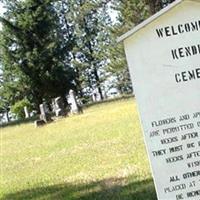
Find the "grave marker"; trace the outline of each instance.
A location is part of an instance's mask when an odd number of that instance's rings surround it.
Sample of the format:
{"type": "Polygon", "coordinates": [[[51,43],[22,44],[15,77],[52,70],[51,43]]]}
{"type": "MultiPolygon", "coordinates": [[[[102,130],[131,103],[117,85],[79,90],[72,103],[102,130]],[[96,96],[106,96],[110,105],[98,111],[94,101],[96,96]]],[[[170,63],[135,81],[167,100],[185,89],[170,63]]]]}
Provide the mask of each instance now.
{"type": "Polygon", "coordinates": [[[65,111],[63,99],[60,97],[58,97],[54,99],[54,110],[57,117],[62,116],[66,116],[66,112],[65,111]]]}
{"type": "Polygon", "coordinates": [[[70,104],[71,109],[71,113],[74,114],[82,113],[83,112],[82,109],[78,104],[75,93],[72,89],[69,91],[69,97],[68,101],[70,104]]]}
{"type": "Polygon", "coordinates": [[[53,121],[52,120],[50,114],[49,115],[47,107],[45,103],[41,104],[40,103],[39,109],[40,107],[40,120],[42,120],[46,123],[53,121]]]}
{"type": "Polygon", "coordinates": [[[158,198],[160,200],[176,200],[183,199],[200,200],[200,0],[177,0],[169,6],[165,8],[147,20],[119,38],[119,41],[124,41],[126,55],[134,88],[144,132],[145,141],[148,154],[150,161],[158,198]]]}
{"type": "Polygon", "coordinates": [[[30,117],[30,114],[26,105],[24,108],[25,117],[26,119],[30,117]]]}

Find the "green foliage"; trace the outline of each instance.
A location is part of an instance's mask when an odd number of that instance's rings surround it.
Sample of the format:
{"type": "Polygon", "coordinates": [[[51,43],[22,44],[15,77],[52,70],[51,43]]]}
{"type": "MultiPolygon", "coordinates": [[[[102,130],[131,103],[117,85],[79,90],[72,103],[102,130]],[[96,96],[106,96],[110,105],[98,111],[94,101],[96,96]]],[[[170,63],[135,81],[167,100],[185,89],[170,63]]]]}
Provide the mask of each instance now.
{"type": "Polygon", "coordinates": [[[74,29],[75,33],[76,45],[73,49],[72,54],[73,54],[72,65],[74,66],[76,74],[76,84],[78,88],[79,94],[82,97],[84,93],[86,96],[91,93],[94,89],[97,89],[102,99],[103,99],[102,88],[103,90],[103,84],[105,80],[105,67],[107,63],[107,46],[109,43],[110,38],[108,30],[108,27],[110,23],[110,18],[108,14],[108,9],[106,5],[102,3],[102,0],[95,1],[77,0],[72,0],[70,10],[74,11],[71,17],[72,21],[74,21],[74,29]]]}
{"type": "Polygon", "coordinates": [[[65,96],[65,93],[71,88],[73,88],[73,81],[74,73],[72,68],[64,62],[66,53],[72,48],[72,44],[66,43],[64,46],[62,42],[62,37],[60,34],[59,19],[52,3],[52,1],[46,0],[42,1],[32,0],[27,0],[25,1],[11,1],[8,5],[8,9],[4,17],[0,19],[3,25],[0,42],[2,47],[0,53],[2,60],[1,60],[4,76],[7,74],[12,74],[12,80],[3,80],[6,82],[17,82],[15,89],[16,89],[20,96],[19,100],[25,97],[35,104],[35,106],[38,110],[38,106],[42,101],[44,99],[48,100],[53,97],[60,96],[65,96]]]}
{"type": "Polygon", "coordinates": [[[116,87],[121,94],[127,94],[132,93],[132,86],[125,55],[123,44],[120,43],[120,44],[116,42],[117,38],[118,37],[123,34],[134,26],[141,22],[148,17],[148,10],[144,1],[145,0],[130,0],[124,1],[118,0],[113,2],[112,7],[118,14],[118,16],[117,20],[113,26],[110,29],[112,39],[111,44],[109,48],[109,57],[110,61],[108,66],[107,69],[108,72],[115,76],[115,78],[113,82],[113,87],[116,87]]]}
{"type": "Polygon", "coordinates": [[[119,35],[123,34],[124,33],[144,20],[149,16],[149,12],[148,7],[145,1],[146,0],[128,0],[124,1],[118,0],[113,3],[113,9],[114,9],[119,13],[118,20],[114,27],[115,33],[119,35]]]}
{"type": "Polygon", "coordinates": [[[123,34],[146,19],[151,15],[155,13],[165,6],[174,1],[172,0],[127,0],[125,1],[121,0],[117,0],[112,2],[112,7],[118,14],[117,20],[110,30],[112,34],[112,44],[109,49],[109,55],[110,61],[107,70],[109,72],[117,78],[113,82],[113,86],[117,88],[120,93],[128,93],[132,92],[130,77],[126,61],[125,56],[123,44],[118,44],[116,41],[117,37],[121,36],[123,34]]]}
{"type": "Polygon", "coordinates": [[[132,92],[132,88],[128,69],[122,44],[116,44],[116,38],[120,35],[139,23],[169,3],[174,0],[118,0],[114,1],[110,0],[72,0],[68,1],[64,0],[22,0],[0,0],[6,6],[7,10],[4,15],[0,20],[3,26],[0,32],[0,92],[0,113],[4,112],[8,113],[10,106],[26,97],[34,106],[38,110],[39,104],[45,99],[48,103],[53,98],[59,96],[65,97],[66,93],[71,89],[76,89],[78,95],[87,102],[93,90],[97,90],[103,100],[103,90],[108,87],[107,80],[112,77],[112,82],[109,87],[116,87],[121,94],[132,92]],[[112,2],[112,8],[119,13],[116,23],[112,24],[109,14],[111,1],[112,2]]]}
{"type": "Polygon", "coordinates": [[[159,11],[161,9],[174,1],[176,0],[145,0],[146,5],[148,6],[149,14],[152,15],[159,11]]]}
{"type": "Polygon", "coordinates": [[[19,101],[14,104],[11,108],[11,112],[15,114],[16,115],[18,119],[23,119],[25,118],[24,107],[26,106],[29,111],[31,111],[32,107],[31,103],[27,100],[25,99],[20,101],[19,101]]]}
{"type": "MultiPolygon", "coordinates": [[[[3,28],[0,39],[2,63],[3,76],[9,73],[13,80],[4,78],[5,83],[15,82],[15,88],[17,96],[12,99],[20,100],[25,97],[34,104],[37,109],[43,98],[50,102],[50,98],[57,96],[64,96],[70,88],[76,88],[78,95],[83,98],[88,97],[94,89],[98,89],[102,99],[103,97],[102,90],[106,75],[105,67],[108,60],[107,51],[107,47],[110,41],[110,36],[108,31],[108,25],[110,25],[110,18],[108,14],[108,7],[106,1],[101,0],[95,1],[76,0],[66,1],[65,0],[55,1],[46,0],[42,1],[32,0],[18,1],[10,0],[12,1],[2,0],[7,7],[7,11],[4,17],[0,19],[3,24],[3,28]]],[[[7,86],[5,90],[10,90],[7,86]]]]}

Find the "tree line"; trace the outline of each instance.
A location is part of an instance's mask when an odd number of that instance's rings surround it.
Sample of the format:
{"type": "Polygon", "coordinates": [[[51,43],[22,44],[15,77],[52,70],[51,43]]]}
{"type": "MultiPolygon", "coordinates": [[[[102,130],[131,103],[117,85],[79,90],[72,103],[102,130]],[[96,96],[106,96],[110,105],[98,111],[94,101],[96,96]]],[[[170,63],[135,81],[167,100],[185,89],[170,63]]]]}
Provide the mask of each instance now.
{"type": "Polygon", "coordinates": [[[161,9],[172,1],[162,0],[89,0],[1,0],[6,9],[4,15],[0,17],[0,21],[2,25],[0,32],[0,113],[7,113],[17,104],[21,102],[31,105],[33,109],[38,110],[39,106],[43,101],[50,102],[52,98],[60,96],[64,99],[70,89],[75,90],[79,98],[85,103],[90,102],[90,97],[95,89],[98,93],[101,100],[103,100],[105,91],[110,88],[116,88],[120,94],[125,94],[132,93],[132,87],[123,49],[122,44],[117,44],[116,38],[161,9]],[[117,18],[113,21],[110,14],[111,10],[117,12],[117,18]]]}

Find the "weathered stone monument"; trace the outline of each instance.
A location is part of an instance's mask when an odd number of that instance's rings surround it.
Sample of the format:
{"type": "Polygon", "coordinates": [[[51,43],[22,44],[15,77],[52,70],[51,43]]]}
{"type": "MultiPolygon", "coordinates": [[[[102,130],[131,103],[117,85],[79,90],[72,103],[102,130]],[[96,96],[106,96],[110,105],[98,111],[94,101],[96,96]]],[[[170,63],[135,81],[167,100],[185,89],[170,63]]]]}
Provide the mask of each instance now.
{"type": "Polygon", "coordinates": [[[176,200],[183,199],[200,200],[200,0],[178,0],[173,3],[145,21],[118,39],[124,41],[125,49],[131,76],[134,84],[134,88],[144,132],[145,141],[150,161],[158,198],[160,200],[176,200]]]}
{"type": "Polygon", "coordinates": [[[43,103],[43,108],[45,113],[50,113],[50,111],[49,107],[45,101],[43,103]]]}
{"type": "Polygon", "coordinates": [[[98,93],[94,92],[92,94],[92,101],[95,102],[97,101],[97,94],[98,93]]]}
{"type": "Polygon", "coordinates": [[[77,102],[76,96],[74,91],[72,90],[70,90],[69,93],[69,99],[68,100],[70,104],[71,110],[71,114],[75,114],[82,113],[83,112],[81,107],[80,106],[77,102]]]}
{"type": "Polygon", "coordinates": [[[57,117],[62,116],[66,116],[67,113],[66,113],[63,100],[61,97],[58,97],[54,99],[53,102],[53,109],[55,113],[55,114],[57,117]]]}
{"type": "Polygon", "coordinates": [[[30,118],[30,114],[28,109],[26,105],[24,108],[25,118],[27,118],[25,119],[30,118]]]}
{"type": "Polygon", "coordinates": [[[95,91],[92,92],[92,100],[93,102],[97,102],[101,101],[101,96],[97,88],[93,90],[95,91]]]}
{"type": "Polygon", "coordinates": [[[45,106],[45,103],[41,104],[40,105],[40,120],[42,120],[46,123],[51,122],[52,121],[51,117],[49,113],[49,109],[48,111],[46,104],[45,106]]]}

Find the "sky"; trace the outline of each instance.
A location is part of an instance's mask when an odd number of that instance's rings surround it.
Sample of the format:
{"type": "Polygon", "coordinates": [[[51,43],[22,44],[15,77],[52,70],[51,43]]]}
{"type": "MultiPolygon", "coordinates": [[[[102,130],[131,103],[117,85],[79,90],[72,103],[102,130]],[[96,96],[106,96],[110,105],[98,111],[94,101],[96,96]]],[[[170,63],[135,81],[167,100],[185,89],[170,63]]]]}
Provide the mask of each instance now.
{"type": "MultiPolygon", "coordinates": [[[[117,12],[113,10],[110,10],[110,14],[112,21],[115,21],[117,16],[117,12]]],[[[2,16],[2,15],[5,10],[3,7],[3,5],[4,4],[0,3],[0,16],[2,16]]],[[[0,25],[0,30],[1,28],[1,23],[0,25]]]]}
{"type": "MultiPolygon", "coordinates": [[[[1,2],[0,4],[0,15],[1,17],[4,11],[4,9],[1,2]]],[[[0,30],[1,28],[1,22],[0,24],[0,30]]]]}
{"type": "Polygon", "coordinates": [[[2,2],[1,4],[0,2],[0,15],[2,15],[4,11],[3,6],[2,2]]]}

